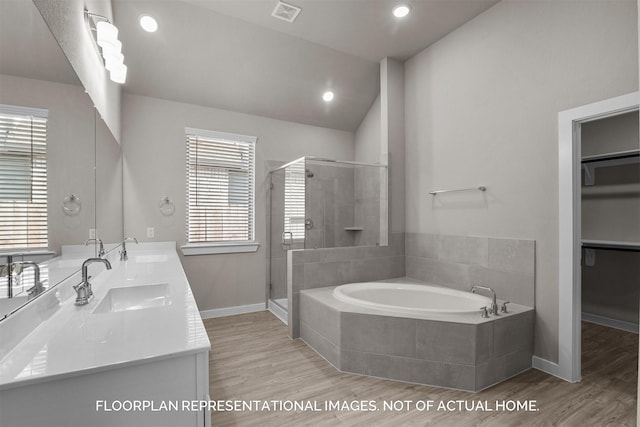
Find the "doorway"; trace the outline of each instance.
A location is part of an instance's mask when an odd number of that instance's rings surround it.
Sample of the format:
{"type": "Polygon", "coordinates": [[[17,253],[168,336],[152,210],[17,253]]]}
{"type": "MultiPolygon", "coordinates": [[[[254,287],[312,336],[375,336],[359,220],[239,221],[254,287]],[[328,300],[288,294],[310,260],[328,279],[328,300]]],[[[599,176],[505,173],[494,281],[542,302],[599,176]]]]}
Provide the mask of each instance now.
{"type": "Polygon", "coordinates": [[[582,166],[581,139],[582,125],[589,122],[621,115],[639,110],[640,93],[637,92],[560,112],[558,116],[559,134],[559,271],[558,279],[559,287],[559,353],[557,366],[546,366],[552,374],[571,382],[581,381],[581,332],[582,310],[582,254],[581,175],[582,166]]]}

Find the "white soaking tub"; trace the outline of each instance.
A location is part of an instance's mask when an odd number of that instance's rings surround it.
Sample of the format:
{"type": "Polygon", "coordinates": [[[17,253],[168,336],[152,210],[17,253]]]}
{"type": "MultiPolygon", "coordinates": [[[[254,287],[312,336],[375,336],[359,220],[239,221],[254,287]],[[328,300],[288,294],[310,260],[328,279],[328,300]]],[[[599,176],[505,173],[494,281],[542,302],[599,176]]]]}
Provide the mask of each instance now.
{"type": "Polygon", "coordinates": [[[372,282],[362,282],[342,285],[337,287],[333,290],[333,296],[341,301],[365,307],[397,312],[399,314],[453,314],[480,313],[481,307],[491,307],[491,299],[485,296],[443,287],[423,284],[372,282]]]}

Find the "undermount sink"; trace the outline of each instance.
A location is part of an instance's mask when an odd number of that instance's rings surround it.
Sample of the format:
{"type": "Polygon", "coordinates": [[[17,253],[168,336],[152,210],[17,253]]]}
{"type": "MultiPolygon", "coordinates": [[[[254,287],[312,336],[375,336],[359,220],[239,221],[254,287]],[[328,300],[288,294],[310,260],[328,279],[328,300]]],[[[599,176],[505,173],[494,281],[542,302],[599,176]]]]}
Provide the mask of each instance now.
{"type": "Polygon", "coordinates": [[[139,310],[167,306],[171,304],[169,292],[169,285],[165,283],[154,284],[114,288],[110,289],[103,299],[100,302],[93,312],[95,314],[139,310]]]}

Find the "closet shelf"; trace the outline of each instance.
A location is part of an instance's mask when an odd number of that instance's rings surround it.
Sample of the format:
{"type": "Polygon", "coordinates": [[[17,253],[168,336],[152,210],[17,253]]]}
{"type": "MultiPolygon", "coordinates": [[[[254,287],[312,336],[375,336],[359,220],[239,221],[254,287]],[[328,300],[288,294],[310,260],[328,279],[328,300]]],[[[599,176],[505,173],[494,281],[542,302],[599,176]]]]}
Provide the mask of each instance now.
{"type": "Polygon", "coordinates": [[[582,248],[597,249],[619,250],[624,251],[636,251],[640,252],[640,242],[613,241],[591,240],[582,240],[582,248]]]}
{"type": "Polygon", "coordinates": [[[605,167],[616,166],[640,163],[640,149],[634,149],[632,150],[620,151],[587,156],[583,156],[581,160],[585,175],[585,186],[593,186],[595,183],[595,172],[596,168],[605,167]]]}
{"type": "Polygon", "coordinates": [[[634,149],[630,150],[615,152],[593,155],[587,156],[583,156],[581,160],[583,164],[588,163],[602,162],[605,161],[614,160],[629,159],[631,164],[632,162],[640,160],[640,149],[634,149]]]}

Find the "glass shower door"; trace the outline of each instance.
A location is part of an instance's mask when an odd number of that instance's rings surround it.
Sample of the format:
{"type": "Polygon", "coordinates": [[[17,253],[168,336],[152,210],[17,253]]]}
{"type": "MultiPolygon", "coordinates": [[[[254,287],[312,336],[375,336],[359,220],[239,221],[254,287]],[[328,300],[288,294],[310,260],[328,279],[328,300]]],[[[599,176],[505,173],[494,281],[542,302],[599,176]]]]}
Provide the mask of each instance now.
{"type": "Polygon", "coordinates": [[[287,308],[287,292],[286,259],[288,250],[304,248],[305,232],[305,162],[303,158],[281,169],[276,170],[271,173],[270,191],[270,245],[268,299],[270,304],[274,304],[286,312],[287,308]]]}

